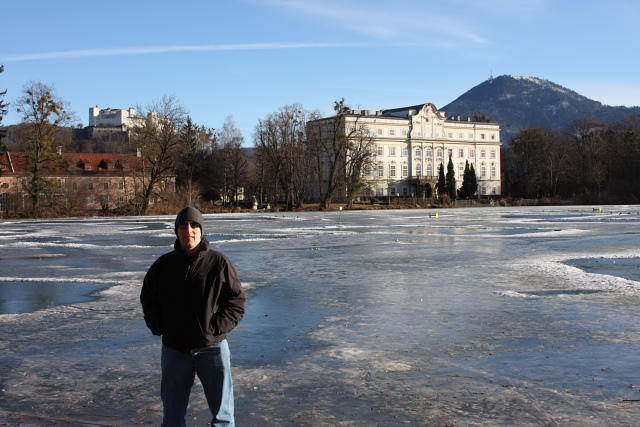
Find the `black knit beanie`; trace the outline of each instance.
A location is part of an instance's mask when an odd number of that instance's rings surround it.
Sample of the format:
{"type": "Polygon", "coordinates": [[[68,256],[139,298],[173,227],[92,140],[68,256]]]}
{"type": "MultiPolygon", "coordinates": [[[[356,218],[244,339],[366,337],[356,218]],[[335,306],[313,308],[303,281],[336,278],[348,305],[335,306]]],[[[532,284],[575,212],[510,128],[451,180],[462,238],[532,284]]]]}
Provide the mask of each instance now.
{"type": "Polygon", "coordinates": [[[203,227],[204,223],[204,219],[202,215],[199,210],[193,207],[186,207],[180,211],[176,218],[174,230],[177,236],[177,230],[180,223],[186,221],[190,221],[197,222],[200,226],[202,234],[204,235],[204,229],[203,227]]]}

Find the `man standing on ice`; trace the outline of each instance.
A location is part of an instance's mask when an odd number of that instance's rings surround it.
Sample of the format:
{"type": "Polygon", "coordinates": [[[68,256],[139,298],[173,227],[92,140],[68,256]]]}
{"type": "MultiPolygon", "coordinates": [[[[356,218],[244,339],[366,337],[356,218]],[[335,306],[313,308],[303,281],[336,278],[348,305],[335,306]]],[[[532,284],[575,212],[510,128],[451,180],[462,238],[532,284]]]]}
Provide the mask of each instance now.
{"type": "Polygon", "coordinates": [[[186,414],[191,390],[197,373],[202,385],[213,418],[211,426],[235,426],[234,413],[234,401],[229,348],[225,335],[236,327],[244,315],[246,298],[234,266],[224,255],[211,249],[208,241],[203,235],[204,218],[198,210],[192,207],[186,207],[177,216],[175,222],[175,232],[178,238],[174,245],[174,250],[157,259],[146,274],[140,296],[146,324],[154,335],[162,335],[161,368],[162,372],[161,395],[164,407],[163,427],[186,426],[186,414]]]}

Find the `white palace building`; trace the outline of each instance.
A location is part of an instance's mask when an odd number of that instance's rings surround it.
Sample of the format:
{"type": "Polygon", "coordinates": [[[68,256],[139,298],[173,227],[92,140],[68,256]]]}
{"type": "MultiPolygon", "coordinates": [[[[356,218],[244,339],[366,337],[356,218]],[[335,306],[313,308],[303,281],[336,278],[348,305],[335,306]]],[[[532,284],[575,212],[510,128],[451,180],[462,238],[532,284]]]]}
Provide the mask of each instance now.
{"type": "Polygon", "coordinates": [[[478,188],[477,194],[481,196],[501,195],[500,140],[500,127],[498,123],[474,121],[470,118],[446,117],[445,112],[437,110],[432,103],[396,109],[381,110],[372,115],[369,110],[353,111],[346,118],[346,127],[357,122],[358,126],[366,126],[375,144],[376,156],[376,166],[367,173],[368,187],[364,196],[391,197],[395,196],[434,197],[440,163],[444,165],[445,175],[450,157],[454,165],[457,187],[461,186],[466,162],[473,165],[477,176],[478,188]]]}

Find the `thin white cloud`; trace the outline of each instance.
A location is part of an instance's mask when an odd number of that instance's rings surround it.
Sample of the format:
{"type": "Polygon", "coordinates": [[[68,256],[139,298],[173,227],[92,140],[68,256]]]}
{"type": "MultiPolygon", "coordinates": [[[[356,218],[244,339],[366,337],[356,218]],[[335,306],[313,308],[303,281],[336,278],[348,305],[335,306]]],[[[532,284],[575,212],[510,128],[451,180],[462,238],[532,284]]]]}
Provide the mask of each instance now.
{"type": "Polygon", "coordinates": [[[17,54],[4,56],[0,56],[0,60],[6,62],[17,61],[59,59],[112,56],[133,55],[166,53],[177,52],[210,51],[230,51],[253,50],[288,49],[329,48],[363,46],[359,44],[335,43],[257,43],[255,44],[232,44],[210,45],[172,46],[156,46],[101,49],[74,50],[29,54],[17,54]]]}
{"type": "Polygon", "coordinates": [[[319,1],[313,0],[262,0],[265,4],[330,25],[337,25],[348,30],[376,38],[412,40],[424,38],[434,38],[453,37],[466,41],[483,44],[490,43],[487,39],[471,30],[471,26],[454,13],[450,16],[435,11],[436,8],[429,6],[425,7],[420,3],[413,3],[408,7],[394,7],[390,3],[352,2],[338,2],[326,0],[319,1]]]}

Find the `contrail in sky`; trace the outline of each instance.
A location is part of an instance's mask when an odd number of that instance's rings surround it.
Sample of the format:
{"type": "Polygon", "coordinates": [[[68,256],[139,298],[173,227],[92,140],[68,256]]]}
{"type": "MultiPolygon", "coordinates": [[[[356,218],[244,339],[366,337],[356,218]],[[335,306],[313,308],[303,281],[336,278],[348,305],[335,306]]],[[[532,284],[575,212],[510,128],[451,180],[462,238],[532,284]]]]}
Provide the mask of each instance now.
{"type": "Polygon", "coordinates": [[[0,60],[5,61],[19,61],[74,58],[129,55],[148,54],[175,52],[212,51],[230,51],[253,50],[286,49],[321,48],[346,47],[362,46],[362,45],[338,43],[257,43],[255,44],[232,44],[210,45],[180,46],[158,46],[98,49],[76,50],[29,54],[17,54],[4,56],[0,55],[0,60]]]}

